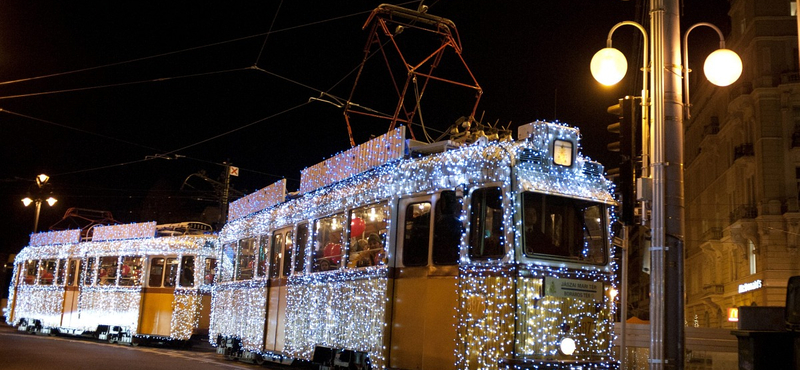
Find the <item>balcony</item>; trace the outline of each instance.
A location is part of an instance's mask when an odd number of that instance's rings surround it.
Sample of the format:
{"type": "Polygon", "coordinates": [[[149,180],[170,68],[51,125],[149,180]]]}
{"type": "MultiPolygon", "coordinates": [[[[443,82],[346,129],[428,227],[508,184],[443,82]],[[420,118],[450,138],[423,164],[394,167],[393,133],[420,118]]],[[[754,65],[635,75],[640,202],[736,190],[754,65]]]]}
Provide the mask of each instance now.
{"type": "Polygon", "coordinates": [[[794,71],[790,71],[792,72],[786,72],[781,74],[781,84],[800,83],[800,72],[794,71]]]}
{"type": "Polygon", "coordinates": [[[730,214],[730,223],[732,224],[738,221],[743,219],[750,220],[755,219],[758,215],[758,211],[756,206],[741,205],[735,208],[730,214]]]}
{"type": "Polygon", "coordinates": [[[753,144],[751,143],[746,143],[736,146],[734,149],[734,161],[740,158],[745,157],[754,156],[754,151],[753,144]]]}
{"type": "Polygon", "coordinates": [[[703,233],[702,238],[703,241],[717,241],[721,239],[722,237],[723,232],[722,228],[718,227],[713,227],[708,229],[703,233]]]}
{"type": "Polygon", "coordinates": [[[708,297],[713,296],[720,295],[724,294],[724,286],[720,284],[713,284],[709,285],[704,285],[702,289],[704,297],[708,297]]]}
{"type": "Polygon", "coordinates": [[[753,91],[753,86],[751,82],[742,82],[731,86],[729,90],[729,96],[730,100],[734,100],[740,96],[749,94],[753,91]]]}

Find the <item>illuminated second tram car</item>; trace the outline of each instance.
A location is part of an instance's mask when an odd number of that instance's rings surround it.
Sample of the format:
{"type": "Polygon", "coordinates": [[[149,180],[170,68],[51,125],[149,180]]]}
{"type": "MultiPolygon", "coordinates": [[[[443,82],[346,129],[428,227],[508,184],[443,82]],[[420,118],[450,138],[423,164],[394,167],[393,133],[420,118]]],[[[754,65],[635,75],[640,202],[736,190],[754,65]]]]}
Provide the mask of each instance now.
{"type": "Polygon", "coordinates": [[[136,344],[143,342],[188,341],[194,335],[207,336],[209,322],[211,285],[214,273],[217,238],[210,225],[194,222],[161,225],[142,223],[93,227],[91,241],[81,241],[80,230],[55,231],[32,234],[30,243],[16,256],[10,294],[7,322],[20,330],[34,333],[90,336],[111,342],[136,344]]]}
{"type": "Polygon", "coordinates": [[[471,144],[415,146],[405,139],[402,127],[302,171],[300,194],[286,201],[285,182],[281,181],[232,204],[229,221],[221,233],[218,277],[213,290],[211,336],[220,353],[229,358],[284,361],[302,360],[330,367],[387,369],[433,369],[616,368],[612,352],[615,295],[609,233],[610,208],[614,203],[609,183],[603,176],[603,167],[579,154],[579,130],[559,124],[536,122],[520,127],[520,140],[491,141],[483,139],[471,144]]]}

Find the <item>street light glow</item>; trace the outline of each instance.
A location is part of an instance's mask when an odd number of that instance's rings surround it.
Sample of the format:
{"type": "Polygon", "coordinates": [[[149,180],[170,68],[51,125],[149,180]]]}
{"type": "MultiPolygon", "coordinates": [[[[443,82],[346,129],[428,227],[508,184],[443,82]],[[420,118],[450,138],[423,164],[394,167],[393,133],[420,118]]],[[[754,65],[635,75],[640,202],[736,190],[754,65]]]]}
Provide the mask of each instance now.
{"type": "Polygon", "coordinates": [[[21,200],[23,203],[25,207],[29,206],[33,201],[30,197],[26,197],[21,200]]]}
{"type": "Polygon", "coordinates": [[[590,69],[593,76],[597,81],[604,85],[609,86],[616,84],[624,77],[627,71],[627,61],[623,53],[616,49],[611,47],[600,49],[593,57],[590,64],[590,69]]]}
{"type": "Polygon", "coordinates": [[[704,70],[706,77],[712,84],[723,87],[731,84],[737,80],[741,75],[743,69],[741,60],[738,54],[729,49],[721,48],[711,53],[706,59],[704,66],[704,70]]]}
{"type": "Polygon", "coordinates": [[[49,178],[49,176],[45,174],[41,174],[36,177],[36,180],[37,184],[40,188],[42,187],[48,182],[49,178]]]}
{"type": "Polygon", "coordinates": [[[46,199],[46,203],[47,202],[49,206],[53,206],[57,201],[57,199],[51,196],[46,199]]]}

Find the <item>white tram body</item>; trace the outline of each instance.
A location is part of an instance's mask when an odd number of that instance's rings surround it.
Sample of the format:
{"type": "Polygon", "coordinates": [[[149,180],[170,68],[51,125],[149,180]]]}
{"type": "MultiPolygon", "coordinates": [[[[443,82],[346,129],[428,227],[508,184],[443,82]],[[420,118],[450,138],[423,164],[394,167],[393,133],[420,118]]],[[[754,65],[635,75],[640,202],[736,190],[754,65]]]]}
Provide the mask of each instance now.
{"type": "Polygon", "coordinates": [[[142,223],[93,227],[91,241],[81,241],[80,230],[55,231],[32,234],[30,243],[16,257],[10,290],[8,324],[28,332],[54,334],[85,335],[112,342],[130,343],[144,341],[187,341],[193,334],[206,335],[209,321],[211,284],[216,263],[217,237],[211,234],[210,225],[195,222],[164,225],[149,222],[142,223]]]}
{"type": "Polygon", "coordinates": [[[579,154],[579,130],[555,123],[535,122],[521,127],[519,140],[491,141],[482,139],[470,144],[445,143],[418,145],[406,140],[402,127],[302,171],[300,194],[287,198],[283,180],[232,204],[229,221],[220,234],[219,269],[213,290],[210,338],[228,358],[283,361],[304,360],[326,367],[422,369],[616,368],[612,352],[615,291],[609,233],[610,208],[614,205],[610,182],[603,177],[603,167],[579,154]]]}

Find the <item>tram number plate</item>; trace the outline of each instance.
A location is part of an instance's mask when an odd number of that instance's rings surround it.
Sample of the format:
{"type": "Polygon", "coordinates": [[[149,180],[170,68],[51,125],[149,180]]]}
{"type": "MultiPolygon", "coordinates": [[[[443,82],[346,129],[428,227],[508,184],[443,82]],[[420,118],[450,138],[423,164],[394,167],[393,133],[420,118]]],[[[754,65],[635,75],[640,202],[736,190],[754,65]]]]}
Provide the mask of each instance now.
{"type": "Polygon", "coordinates": [[[585,300],[602,301],[603,295],[603,283],[585,280],[545,277],[545,295],[548,296],[566,298],[575,298],[585,300]]]}

